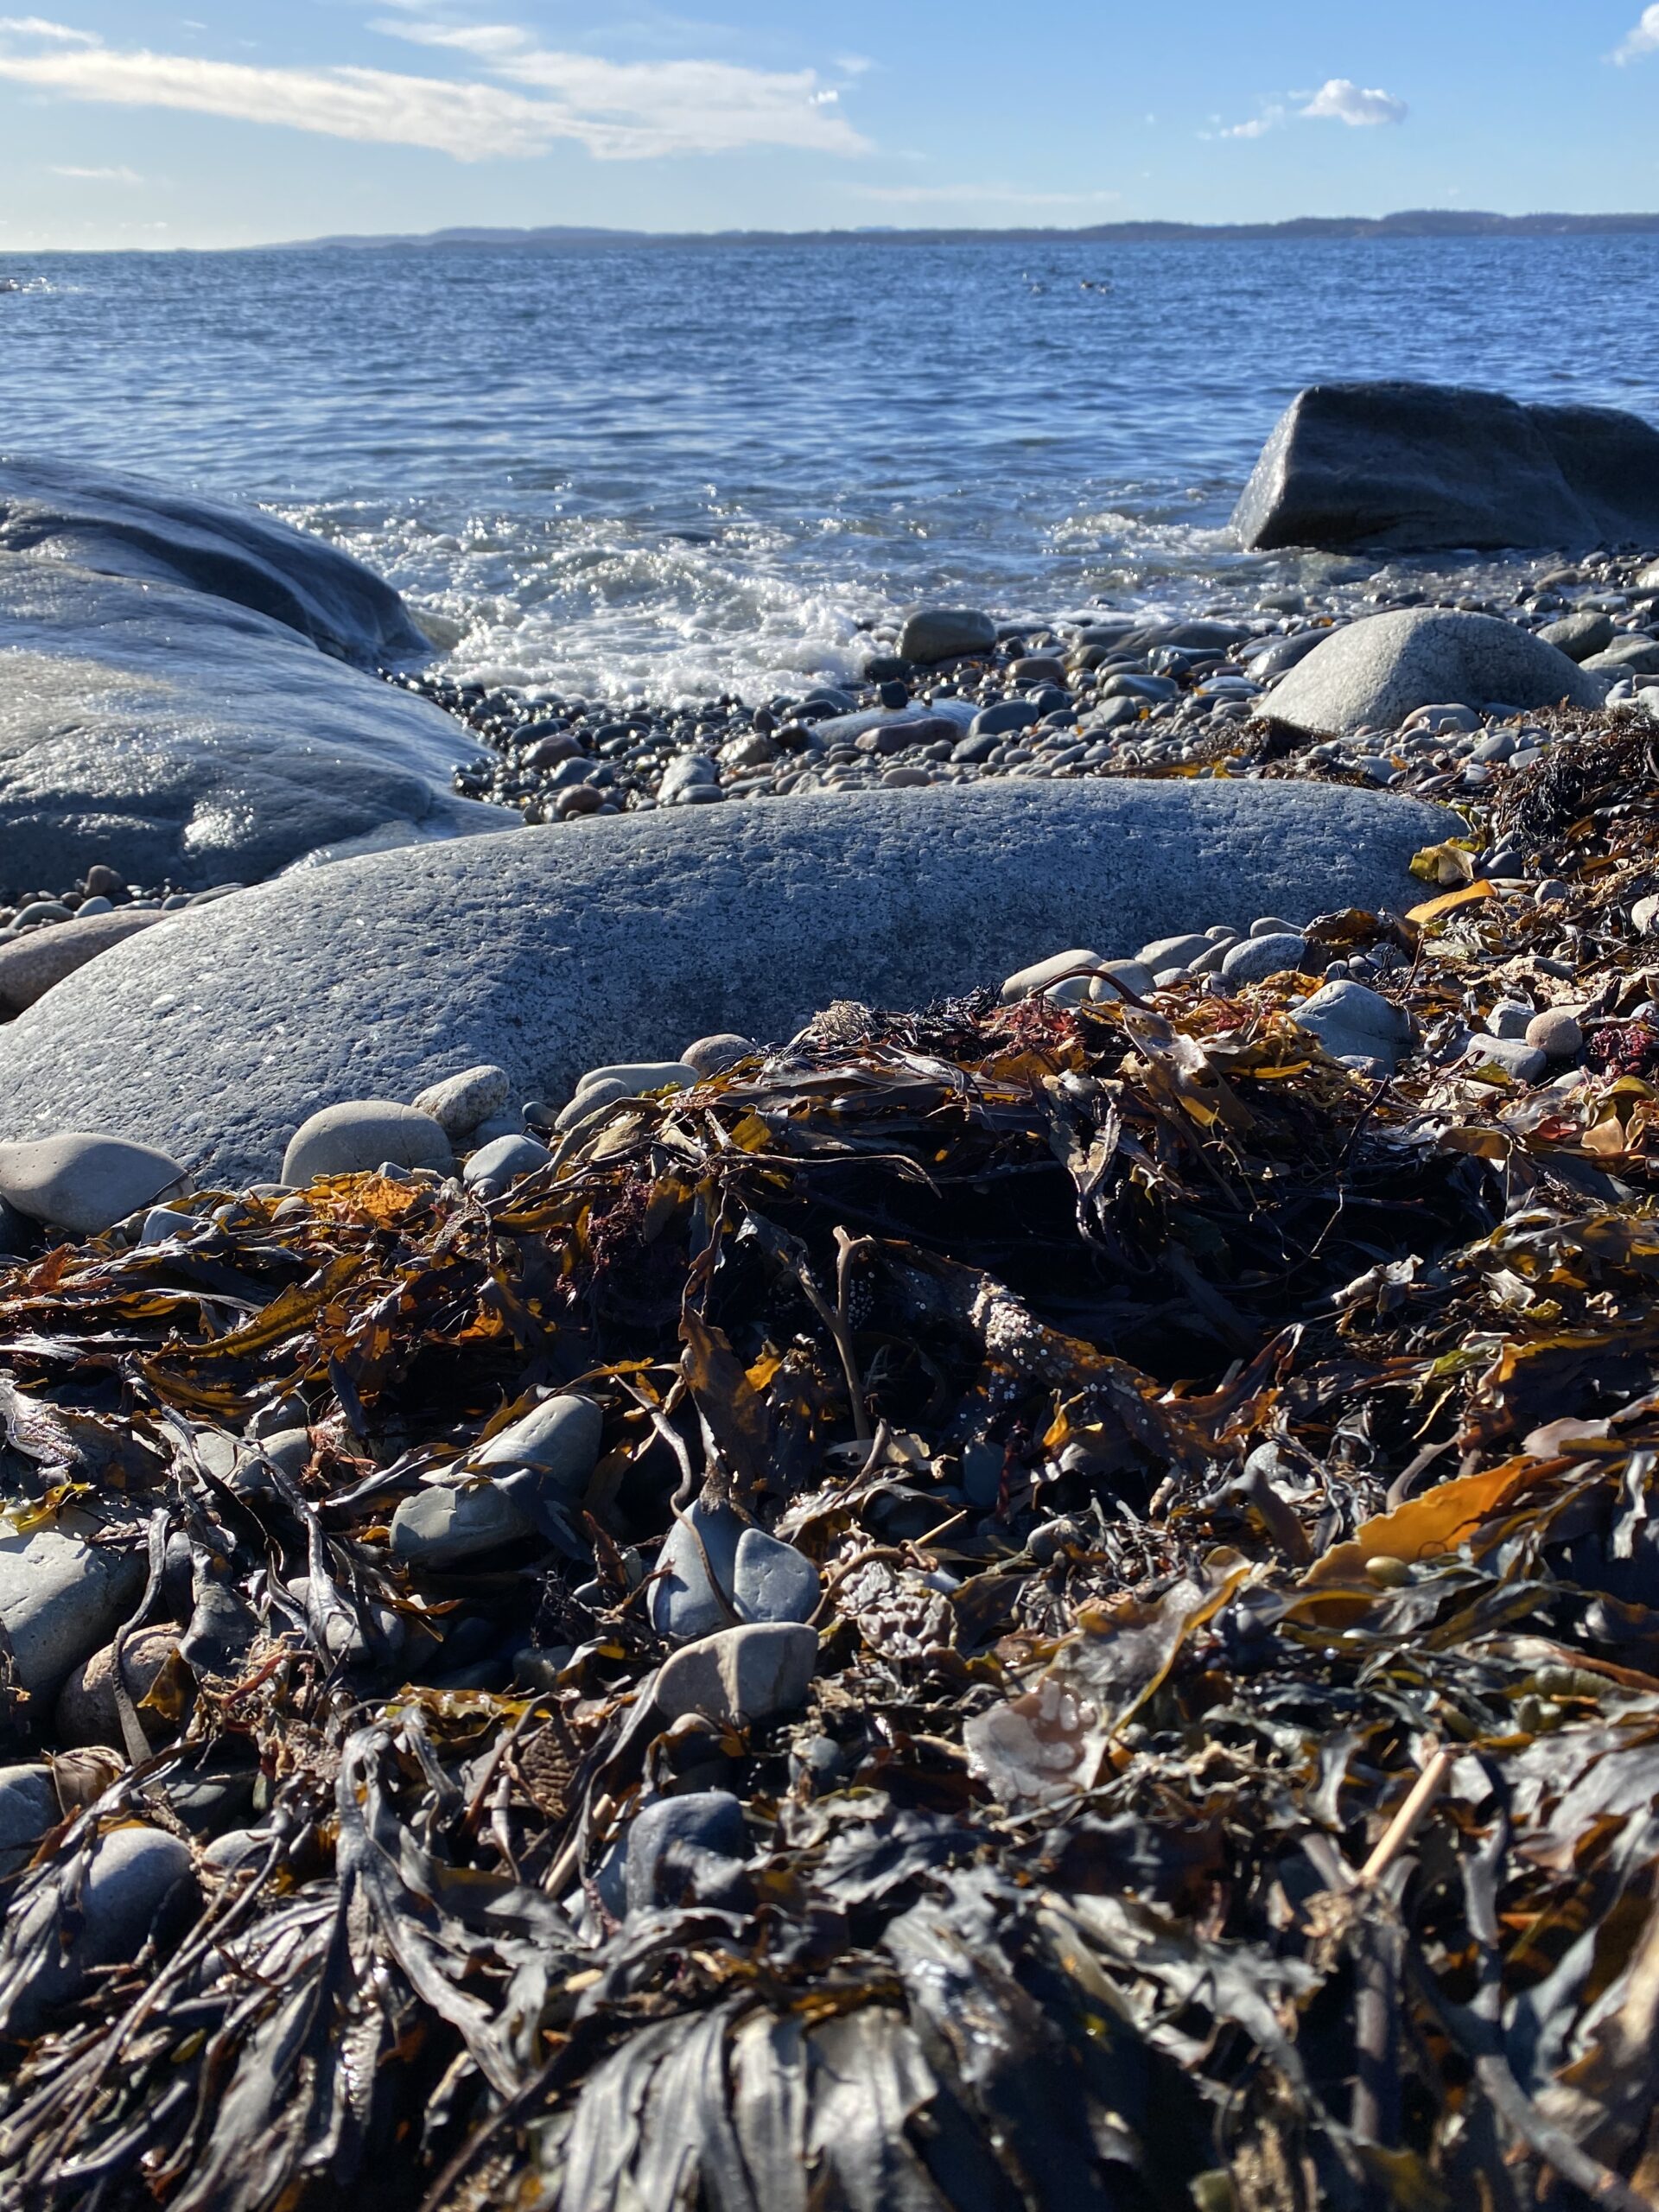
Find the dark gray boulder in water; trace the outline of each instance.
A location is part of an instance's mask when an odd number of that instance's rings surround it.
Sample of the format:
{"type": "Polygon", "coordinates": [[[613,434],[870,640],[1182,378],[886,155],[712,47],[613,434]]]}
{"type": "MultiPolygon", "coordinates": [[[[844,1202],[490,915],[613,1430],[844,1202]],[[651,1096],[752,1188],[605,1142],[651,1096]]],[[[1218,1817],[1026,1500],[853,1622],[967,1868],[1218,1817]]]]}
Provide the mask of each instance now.
{"type": "Polygon", "coordinates": [[[454,767],[478,750],[464,728],[427,701],[341,664],[273,619],[191,589],[92,573],[53,559],[0,554],[0,896],[69,883],[101,861],[132,881],[197,889],[268,875],[324,848],[405,843],[519,824],[515,812],[461,799],[448,787],[454,767]]]}
{"type": "Polygon", "coordinates": [[[185,913],[108,951],[0,1031],[0,1140],[89,1128],[166,1146],[206,1179],[274,1175],[299,1123],[337,1100],[408,1100],[444,1076],[486,1063],[508,1070],[517,1097],[563,1102],[586,1070],[676,1052],[695,1036],[727,1030],[779,1040],[837,997],[905,1007],[982,985],[1068,944],[1122,953],[1179,929],[1353,905],[1410,904],[1409,856],[1457,825],[1445,809],[1342,786],[1243,781],[988,784],[686,809],[375,855],[294,875],[185,913]]]}
{"type": "Polygon", "coordinates": [[[1233,526],[1243,545],[1258,550],[1295,546],[1412,550],[1455,547],[1568,546],[1659,537],[1659,429],[1622,410],[1579,406],[1528,406],[1497,393],[1408,382],[1364,382],[1311,386],[1300,393],[1273,430],[1233,515],[1233,526]]]}
{"type": "Polygon", "coordinates": [[[93,472],[72,465],[0,455],[0,551],[35,555],[106,575],[183,586],[248,607],[299,632],[326,652],[362,665],[385,665],[429,657],[431,650],[394,588],[334,546],[254,510],[170,489],[139,477],[93,472]]]}

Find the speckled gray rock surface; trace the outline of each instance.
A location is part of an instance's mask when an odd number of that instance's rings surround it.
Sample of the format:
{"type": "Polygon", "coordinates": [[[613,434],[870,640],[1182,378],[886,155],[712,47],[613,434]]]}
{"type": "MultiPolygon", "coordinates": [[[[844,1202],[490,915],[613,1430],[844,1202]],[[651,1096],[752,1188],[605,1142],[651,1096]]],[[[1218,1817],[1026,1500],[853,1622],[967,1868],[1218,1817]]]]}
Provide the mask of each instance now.
{"type": "Polygon", "coordinates": [[[1262,709],[1270,719],[1310,734],[1339,736],[1366,727],[1393,731],[1421,706],[1455,702],[1477,709],[1496,702],[1522,710],[1562,703],[1593,709],[1603,702],[1606,684],[1535,637],[1495,616],[1424,607],[1379,613],[1337,631],[1298,664],[1268,695],[1262,709]]]}
{"type": "Polygon", "coordinates": [[[448,787],[453,767],[477,750],[466,730],[429,702],[341,664],[273,619],[193,590],[93,574],[53,560],[0,551],[0,895],[76,880],[95,861],[112,865],[126,880],[197,889],[268,875],[323,848],[365,840],[404,843],[518,823],[516,814],[456,798],[448,787]]]}
{"type": "Polygon", "coordinates": [[[140,477],[88,471],[78,464],[35,461],[0,454],[0,550],[142,582],[181,586],[263,613],[306,637],[327,652],[370,666],[426,657],[430,650],[393,588],[339,549],[255,510],[178,491],[140,477]]]}
{"type": "Polygon", "coordinates": [[[696,1034],[728,1029],[779,1041],[838,996],[901,1008],[999,980],[1033,958],[1082,941],[1113,955],[1184,927],[1357,905],[1410,904],[1409,855],[1456,828],[1456,817],[1421,803],[1343,787],[1240,780],[1217,783],[1133,781],[970,787],[727,804],[385,853],[255,887],[114,948],[0,1032],[0,1140],[78,1126],[142,1136],[214,1177],[270,1177],[297,1125],[327,1103],[364,1097],[411,1098],[429,1084],[486,1060],[509,1069],[520,1096],[566,1099],[582,1072],[603,1063],[674,1051],[696,1034]]]}

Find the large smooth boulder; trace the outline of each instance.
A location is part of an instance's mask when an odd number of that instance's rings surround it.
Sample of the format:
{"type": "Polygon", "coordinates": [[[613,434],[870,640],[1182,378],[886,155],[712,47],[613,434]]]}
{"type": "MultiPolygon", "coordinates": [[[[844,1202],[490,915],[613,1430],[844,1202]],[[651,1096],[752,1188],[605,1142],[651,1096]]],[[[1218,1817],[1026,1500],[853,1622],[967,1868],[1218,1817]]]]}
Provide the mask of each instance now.
{"type": "Polygon", "coordinates": [[[372,667],[429,657],[431,649],[392,587],[340,550],[253,509],[177,491],[137,476],[89,471],[79,466],[0,454],[0,549],[130,581],[182,586],[271,617],[334,656],[372,667]]]}
{"type": "Polygon", "coordinates": [[[410,1098],[452,1069],[486,1062],[509,1069],[518,1096],[565,1100],[584,1071],[722,1030],[779,1041],[836,997],[903,1008],[996,981],[1033,957],[1078,941],[1121,953],[1181,928],[1414,899],[1409,856],[1458,824],[1440,807],[1335,785],[1240,781],[982,785],[726,804],[385,853],[261,885],[114,948],[0,1032],[0,1140],[73,1126],[138,1135],[194,1163],[198,1179],[270,1177],[298,1124],[332,1101],[410,1098]]]}
{"type": "Polygon", "coordinates": [[[1605,683],[1540,639],[1499,618],[1452,610],[1420,608],[1380,613],[1335,631],[1294,668],[1266,696],[1260,711],[1274,721],[1308,734],[1336,737],[1366,727],[1393,731],[1419,708],[1442,702],[1480,709],[1494,703],[1527,711],[1557,705],[1598,708],[1605,697],[1605,683]]]}
{"type": "Polygon", "coordinates": [[[109,863],[128,880],[197,889],[264,876],[315,854],[346,845],[413,842],[519,823],[514,812],[459,798],[448,786],[454,766],[478,751],[464,728],[429,702],[332,660],[275,619],[191,590],[95,574],[54,561],[0,552],[0,896],[77,880],[93,862],[109,863]]]}
{"type": "Polygon", "coordinates": [[[1313,385],[1299,393],[1272,432],[1233,515],[1233,527],[1244,546],[1262,550],[1298,546],[1408,550],[1444,547],[1567,546],[1659,537],[1659,432],[1637,417],[1610,408],[1525,406],[1499,393],[1410,382],[1363,382],[1313,385]]]}

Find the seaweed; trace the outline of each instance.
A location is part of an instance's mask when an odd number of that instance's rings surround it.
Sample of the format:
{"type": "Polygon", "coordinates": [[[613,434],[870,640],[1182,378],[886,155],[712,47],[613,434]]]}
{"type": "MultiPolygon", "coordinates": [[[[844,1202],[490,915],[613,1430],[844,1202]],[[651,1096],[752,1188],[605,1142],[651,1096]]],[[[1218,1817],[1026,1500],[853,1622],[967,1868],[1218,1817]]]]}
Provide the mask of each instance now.
{"type": "MultiPolygon", "coordinates": [[[[1325,955],[1362,950],[1417,1027],[1418,1050],[1385,1081],[1329,1059],[1292,1017],[1315,976],[1068,1007],[977,996],[906,1014],[844,1006],[692,1090],[622,1103],[566,1138],[551,1166],[489,1201],[435,1178],[372,1176],[188,1200],[176,1238],[63,1246],[0,1277],[6,1470],[17,1526],[77,1529],[145,1562],[124,1635],[171,1619],[178,1651],[142,1698],[120,1692],[121,1745],[54,1757],[62,1818],[9,1880],[0,1942],[0,2181],[7,2202],[57,2212],[334,2207],[878,2208],[1644,2206],[1659,2196],[1653,2044],[1659,1986],[1659,1123],[1648,949],[1630,909],[1659,874],[1659,775],[1645,736],[1586,731],[1547,783],[1495,803],[1563,886],[1544,904],[1432,854],[1413,916],[1331,915],[1309,933],[1325,955]],[[659,1705],[658,1548],[697,1504],[789,1541],[818,1570],[817,1666],[804,1706],[749,1724],[659,1705]],[[512,1543],[439,1568],[391,1546],[391,1514],[555,1390],[602,1410],[602,1447],[583,1494],[512,1543]],[[137,1826],[184,1839],[198,1868],[189,1904],[42,2010],[43,1976],[76,1943],[99,1842],[137,1826]],[[739,1801],[745,1844],[735,1875],[685,1854],[664,1899],[629,1904],[619,1848],[646,1807],[715,1789],[739,1801]],[[1586,1053],[1530,1087],[1460,1056],[1465,1026],[1518,979],[1580,1009],[1586,1053]],[[298,1471],[266,1446],[302,1425],[298,1471]]],[[[9,1675],[14,1740],[50,1733],[9,1675]]]]}

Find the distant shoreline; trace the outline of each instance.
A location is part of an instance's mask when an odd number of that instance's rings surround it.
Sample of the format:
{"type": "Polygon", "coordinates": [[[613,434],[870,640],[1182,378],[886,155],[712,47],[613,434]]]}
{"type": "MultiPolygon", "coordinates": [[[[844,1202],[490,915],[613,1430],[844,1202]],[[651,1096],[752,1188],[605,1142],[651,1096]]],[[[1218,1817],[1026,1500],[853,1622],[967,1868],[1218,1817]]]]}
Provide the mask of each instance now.
{"type": "Polygon", "coordinates": [[[480,248],[531,252],[677,247],[995,244],[1122,244],[1567,237],[1593,235],[1659,235],[1659,213],[1589,214],[1541,213],[1511,216],[1482,211],[1405,211],[1381,217],[1303,217],[1274,223],[1204,225],[1143,219],[1073,228],[1040,227],[993,228],[871,226],[810,231],[730,230],[714,232],[666,232],[574,226],[511,229],[463,227],[419,234],[340,235],[234,250],[239,251],[442,250],[480,248]]]}

